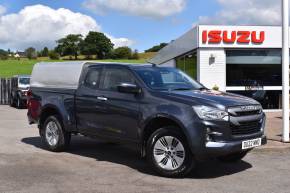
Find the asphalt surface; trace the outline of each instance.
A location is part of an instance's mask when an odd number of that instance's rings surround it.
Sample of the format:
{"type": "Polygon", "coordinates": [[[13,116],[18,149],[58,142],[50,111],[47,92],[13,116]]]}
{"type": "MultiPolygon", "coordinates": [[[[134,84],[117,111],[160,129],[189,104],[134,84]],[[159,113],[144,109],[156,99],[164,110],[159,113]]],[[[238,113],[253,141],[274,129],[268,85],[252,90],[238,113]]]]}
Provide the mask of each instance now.
{"type": "Polygon", "coordinates": [[[137,192],[192,193],[211,193],[215,192],[222,193],[229,193],[233,192],[238,193],[254,192],[269,193],[285,193],[290,192],[290,150],[285,149],[272,151],[266,150],[255,151],[249,154],[242,162],[235,164],[224,164],[215,160],[211,160],[197,165],[197,169],[184,179],[169,179],[156,176],[147,165],[145,160],[140,159],[135,151],[116,144],[110,144],[84,138],[74,137],[69,151],[65,153],[52,153],[42,149],[36,126],[28,126],[26,118],[26,110],[18,110],[5,106],[0,106],[0,192],[42,193],[61,192],[69,193],[78,192],[94,192],[123,193],[137,192]]]}

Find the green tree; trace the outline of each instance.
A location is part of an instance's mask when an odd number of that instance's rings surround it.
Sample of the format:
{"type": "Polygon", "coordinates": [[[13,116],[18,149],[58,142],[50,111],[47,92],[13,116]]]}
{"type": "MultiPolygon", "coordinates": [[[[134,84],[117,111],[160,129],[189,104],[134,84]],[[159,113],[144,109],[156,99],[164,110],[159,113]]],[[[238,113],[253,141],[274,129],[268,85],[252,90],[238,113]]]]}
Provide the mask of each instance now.
{"type": "Polygon", "coordinates": [[[151,48],[147,50],[145,50],[146,54],[148,52],[157,52],[161,50],[163,48],[169,44],[166,43],[161,43],[161,44],[154,46],[151,48]]]}
{"type": "Polygon", "coordinates": [[[50,51],[49,51],[48,55],[51,60],[59,60],[60,58],[60,56],[56,51],[52,50],[50,51]]]}
{"type": "Polygon", "coordinates": [[[116,48],[113,53],[113,58],[116,59],[130,59],[132,56],[132,50],[128,47],[118,47],[120,48],[116,48]]]}
{"type": "Polygon", "coordinates": [[[109,54],[113,48],[114,45],[108,37],[104,34],[103,33],[90,31],[83,41],[80,45],[81,49],[81,53],[85,55],[89,58],[91,58],[92,55],[96,55],[96,58],[101,59],[108,58],[109,54]]]}
{"type": "Polygon", "coordinates": [[[1,60],[5,60],[8,59],[8,54],[5,50],[1,49],[0,50],[0,58],[1,60]]]}
{"type": "Polygon", "coordinates": [[[82,39],[82,35],[80,34],[70,34],[63,38],[57,41],[57,45],[58,44],[55,50],[61,55],[64,56],[70,55],[68,56],[74,56],[76,61],[78,58],[78,57],[80,50],[80,45],[83,40],[82,39]]]}
{"type": "Polygon", "coordinates": [[[25,50],[25,54],[28,59],[36,59],[37,57],[37,52],[35,48],[31,47],[30,47],[25,50]]]}
{"type": "Polygon", "coordinates": [[[49,53],[49,49],[46,47],[45,46],[41,52],[41,56],[44,57],[48,57],[49,53]]]}
{"type": "Polygon", "coordinates": [[[134,50],[134,52],[131,57],[131,59],[139,60],[137,59],[139,59],[139,55],[138,50],[134,50]]]}

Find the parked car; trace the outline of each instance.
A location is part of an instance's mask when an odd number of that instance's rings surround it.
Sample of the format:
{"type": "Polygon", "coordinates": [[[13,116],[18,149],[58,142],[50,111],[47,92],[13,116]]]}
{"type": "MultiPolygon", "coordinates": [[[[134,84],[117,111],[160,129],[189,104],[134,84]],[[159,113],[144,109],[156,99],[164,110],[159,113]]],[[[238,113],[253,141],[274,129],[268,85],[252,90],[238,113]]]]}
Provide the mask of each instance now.
{"type": "Polygon", "coordinates": [[[26,75],[17,75],[19,76],[14,76],[12,79],[12,90],[10,96],[10,106],[15,107],[19,109],[26,107],[27,99],[27,92],[30,86],[30,76],[26,75]]]}
{"type": "Polygon", "coordinates": [[[151,65],[139,65],[100,63],[87,63],[69,62],[67,63],[41,63],[34,66],[31,81],[31,88],[29,92],[28,111],[28,119],[31,124],[37,123],[42,141],[48,150],[56,152],[63,151],[69,146],[72,134],[80,134],[94,138],[99,138],[114,142],[122,142],[130,144],[138,148],[142,157],[146,157],[152,168],[162,176],[171,177],[184,176],[194,168],[196,161],[211,158],[217,158],[226,162],[235,162],[240,160],[251,150],[266,143],[266,138],[264,134],[265,120],[265,115],[260,104],[255,100],[242,96],[209,90],[178,69],[151,65]]]}

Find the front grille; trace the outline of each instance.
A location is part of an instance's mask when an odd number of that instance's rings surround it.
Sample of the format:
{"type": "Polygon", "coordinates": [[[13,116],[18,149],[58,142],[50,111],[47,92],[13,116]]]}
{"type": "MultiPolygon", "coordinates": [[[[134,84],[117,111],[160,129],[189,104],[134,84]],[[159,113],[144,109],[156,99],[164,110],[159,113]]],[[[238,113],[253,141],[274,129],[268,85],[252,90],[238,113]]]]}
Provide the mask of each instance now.
{"type": "Polygon", "coordinates": [[[261,110],[255,110],[253,111],[240,111],[236,112],[236,115],[239,116],[244,116],[257,115],[261,113],[261,110]]]}
{"type": "Polygon", "coordinates": [[[246,135],[253,134],[257,133],[261,131],[261,125],[260,121],[247,121],[249,122],[244,122],[238,123],[241,125],[235,125],[231,124],[231,129],[232,135],[246,135]]]}

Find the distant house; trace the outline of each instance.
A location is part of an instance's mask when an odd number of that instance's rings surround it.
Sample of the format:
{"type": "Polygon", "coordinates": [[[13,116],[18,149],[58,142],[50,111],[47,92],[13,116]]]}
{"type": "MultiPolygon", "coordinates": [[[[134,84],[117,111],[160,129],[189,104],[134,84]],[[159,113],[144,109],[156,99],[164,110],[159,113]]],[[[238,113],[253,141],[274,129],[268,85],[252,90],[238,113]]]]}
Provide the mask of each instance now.
{"type": "Polygon", "coordinates": [[[15,58],[22,58],[26,57],[26,53],[21,51],[17,51],[14,55],[15,58]]]}

